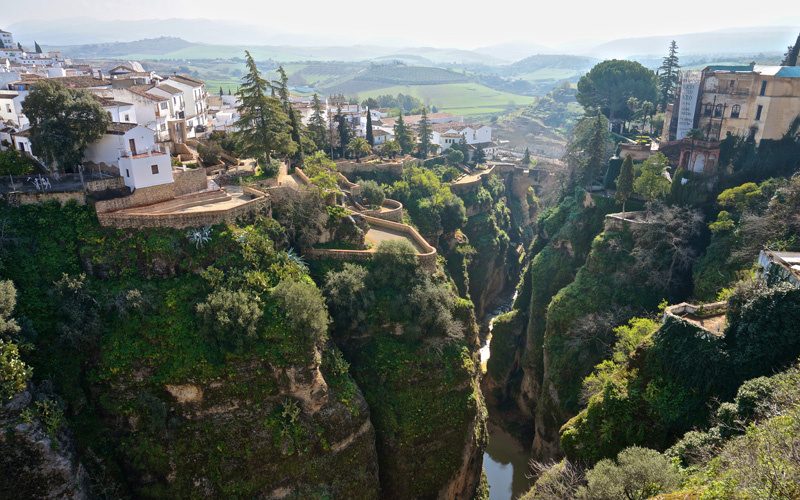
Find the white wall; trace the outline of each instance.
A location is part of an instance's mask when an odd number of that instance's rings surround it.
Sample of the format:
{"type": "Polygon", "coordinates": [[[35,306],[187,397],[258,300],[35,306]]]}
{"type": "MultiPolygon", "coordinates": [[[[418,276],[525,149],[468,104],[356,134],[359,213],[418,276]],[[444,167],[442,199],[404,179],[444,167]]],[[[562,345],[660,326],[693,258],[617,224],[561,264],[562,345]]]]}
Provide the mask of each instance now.
{"type": "Polygon", "coordinates": [[[174,182],[170,158],[170,154],[154,154],[131,158],[125,157],[120,159],[119,169],[125,183],[130,189],[135,189],[170,183],[174,182]],[[153,166],[157,167],[157,173],[153,174],[153,166]]]}

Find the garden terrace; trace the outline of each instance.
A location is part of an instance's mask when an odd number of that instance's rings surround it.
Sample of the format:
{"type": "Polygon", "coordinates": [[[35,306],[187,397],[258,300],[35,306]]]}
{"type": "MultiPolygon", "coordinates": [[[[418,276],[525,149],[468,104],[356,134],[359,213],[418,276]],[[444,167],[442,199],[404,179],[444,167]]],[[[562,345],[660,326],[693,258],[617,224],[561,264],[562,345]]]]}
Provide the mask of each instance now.
{"type": "Polygon", "coordinates": [[[716,336],[722,336],[727,325],[726,315],[727,311],[727,302],[718,302],[705,304],[695,305],[683,302],[679,304],[667,307],[665,311],[665,316],[671,316],[680,318],[716,336]]]}

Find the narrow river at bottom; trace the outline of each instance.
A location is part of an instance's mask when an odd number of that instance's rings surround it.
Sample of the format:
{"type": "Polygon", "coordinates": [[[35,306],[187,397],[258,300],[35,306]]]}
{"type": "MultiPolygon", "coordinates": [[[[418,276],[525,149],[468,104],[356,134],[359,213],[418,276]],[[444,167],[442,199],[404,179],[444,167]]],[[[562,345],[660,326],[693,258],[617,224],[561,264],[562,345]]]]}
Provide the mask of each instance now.
{"type": "MultiPolygon", "coordinates": [[[[488,427],[489,436],[487,448],[484,454],[483,463],[490,489],[490,500],[506,500],[515,499],[527,492],[531,485],[530,481],[526,476],[529,471],[529,455],[517,439],[496,425],[489,422],[488,427]]],[[[492,330],[492,320],[509,308],[506,307],[492,313],[492,317],[488,324],[488,334],[484,345],[481,349],[481,363],[484,369],[491,354],[489,346],[492,330]]]]}

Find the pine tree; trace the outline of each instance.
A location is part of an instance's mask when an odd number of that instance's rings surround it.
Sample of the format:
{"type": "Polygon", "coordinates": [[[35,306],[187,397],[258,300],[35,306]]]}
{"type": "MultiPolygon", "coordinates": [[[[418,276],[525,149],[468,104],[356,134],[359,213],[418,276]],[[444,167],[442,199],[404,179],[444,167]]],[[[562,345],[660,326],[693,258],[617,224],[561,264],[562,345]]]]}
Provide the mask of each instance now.
{"type": "Polygon", "coordinates": [[[231,90],[229,87],[228,92],[229,97],[231,94],[231,90]]]}
{"type": "Polygon", "coordinates": [[[224,95],[223,88],[224,87],[220,86],[219,93],[220,97],[222,97],[224,95]]]}
{"type": "Polygon", "coordinates": [[[290,129],[291,137],[296,146],[296,151],[293,157],[293,165],[301,165],[303,161],[303,153],[301,145],[301,122],[291,104],[288,86],[288,78],[282,66],[278,67],[279,80],[273,86],[276,90],[277,95],[285,112],[289,118],[290,129]]]}
{"type": "Polygon", "coordinates": [[[615,197],[616,201],[622,204],[622,211],[625,212],[625,206],[633,191],[634,171],[632,157],[627,155],[621,167],[621,169],[616,181],[616,192],[615,197]]]}
{"type": "Polygon", "coordinates": [[[39,44],[35,41],[34,40],[35,46],[35,52],[39,54],[43,53],[42,49],[39,44]]]}
{"type": "Polygon", "coordinates": [[[22,51],[24,50],[23,47],[22,47],[20,42],[17,43],[17,48],[22,51]]]}
{"type": "Polygon", "coordinates": [[[679,72],[680,68],[676,42],[673,40],[670,44],[668,55],[664,57],[658,73],[659,93],[659,104],[663,110],[667,105],[673,101],[679,82],[679,72]]]}
{"type": "Polygon", "coordinates": [[[371,112],[369,107],[367,108],[366,127],[366,140],[370,146],[374,146],[374,137],[372,123],[371,112]]]}
{"type": "Polygon", "coordinates": [[[236,129],[234,136],[241,153],[255,158],[264,166],[270,162],[273,153],[289,155],[293,155],[296,151],[296,145],[291,137],[289,118],[279,100],[267,94],[268,90],[272,90],[268,81],[264,79],[250,53],[246,51],[246,63],[248,71],[244,77],[237,93],[240,103],[237,109],[240,116],[235,125],[236,129]]]}
{"type": "Polygon", "coordinates": [[[531,157],[530,153],[529,148],[526,147],[523,157],[522,162],[522,166],[525,167],[529,166],[531,163],[531,157]]]}
{"type": "Polygon", "coordinates": [[[781,64],[783,66],[798,66],[798,59],[800,55],[800,34],[799,34],[795,43],[793,46],[789,46],[787,51],[784,56],[784,59],[781,64]]]}
{"type": "Polygon", "coordinates": [[[401,112],[394,126],[395,139],[400,146],[402,154],[409,154],[413,149],[413,140],[410,132],[404,122],[402,112],[401,112]]]}
{"type": "Polygon", "coordinates": [[[419,152],[422,159],[427,158],[431,150],[431,126],[428,117],[426,108],[423,106],[422,115],[418,126],[419,142],[419,152]]]}
{"type": "Polygon", "coordinates": [[[308,129],[311,137],[319,150],[326,150],[328,145],[328,129],[323,112],[322,105],[318,95],[314,93],[312,100],[312,113],[309,120],[308,129]]]}

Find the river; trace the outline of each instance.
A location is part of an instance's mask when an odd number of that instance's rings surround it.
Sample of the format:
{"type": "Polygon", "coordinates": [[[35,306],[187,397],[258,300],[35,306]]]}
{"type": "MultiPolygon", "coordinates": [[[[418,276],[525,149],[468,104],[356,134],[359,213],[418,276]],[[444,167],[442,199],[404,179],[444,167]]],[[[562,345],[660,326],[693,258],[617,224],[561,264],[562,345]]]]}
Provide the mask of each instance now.
{"type": "MultiPolygon", "coordinates": [[[[532,486],[526,475],[529,469],[528,465],[529,455],[523,446],[516,438],[493,423],[489,422],[488,427],[489,438],[487,448],[483,457],[484,468],[490,488],[490,500],[508,500],[515,499],[526,492],[532,486]]],[[[486,369],[486,363],[491,355],[490,348],[490,343],[494,318],[510,309],[516,295],[509,301],[507,306],[502,307],[492,313],[488,322],[488,330],[485,342],[480,351],[482,369],[486,369]]]]}

